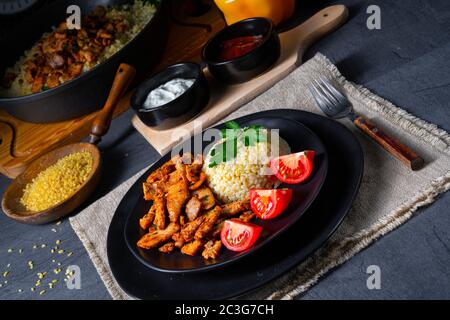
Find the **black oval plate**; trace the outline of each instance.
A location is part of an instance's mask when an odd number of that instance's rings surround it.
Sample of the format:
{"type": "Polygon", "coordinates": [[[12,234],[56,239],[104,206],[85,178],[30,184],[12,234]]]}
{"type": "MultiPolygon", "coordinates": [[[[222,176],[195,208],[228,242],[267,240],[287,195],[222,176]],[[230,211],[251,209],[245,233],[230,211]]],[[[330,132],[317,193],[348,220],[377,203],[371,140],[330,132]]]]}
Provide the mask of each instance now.
{"type": "MultiPolygon", "coordinates": [[[[283,214],[272,220],[264,221],[257,219],[252,222],[263,227],[263,232],[260,238],[254,246],[243,252],[234,252],[223,248],[219,257],[214,260],[205,260],[200,255],[192,257],[177,251],[170,254],[161,253],[157,249],[143,250],[137,247],[136,243],[144,234],[139,225],[139,220],[149,209],[152,203],[143,200],[141,196],[130,212],[125,225],[124,232],[125,240],[130,250],[144,265],[157,271],[175,273],[200,272],[226,266],[255,252],[284,232],[298,220],[310,206],[319,192],[322,185],[325,180],[328,167],[328,158],[326,150],[320,139],[310,129],[296,121],[287,119],[271,117],[266,117],[247,121],[236,121],[243,127],[251,125],[260,125],[269,129],[279,129],[279,135],[289,143],[292,153],[307,150],[314,150],[316,153],[313,172],[310,178],[304,183],[296,185],[281,185],[293,189],[293,197],[289,206],[283,214]]],[[[170,159],[172,154],[168,153],[148,170],[136,183],[140,186],[148,175],[170,159]]],[[[212,143],[207,140],[203,145],[202,152],[206,155],[206,147],[212,143]]],[[[194,145],[193,141],[196,137],[184,142],[184,146],[194,145]]],[[[122,201],[129,202],[129,194],[122,201]]],[[[214,128],[222,129],[223,124],[214,128]]],[[[136,191],[142,194],[141,187],[136,191]]]]}
{"type": "Polygon", "coordinates": [[[353,133],[340,123],[316,114],[294,110],[280,109],[253,114],[242,118],[246,121],[267,116],[278,116],[299,121],[315,132],[323,142],[327,150],[329,159],[329,167],[326,180],[316,200],[298,222],[282,235],[251,256],[230,266],[204,273],[178,274],[161,273],[146,267],[129,251],[123,236],[123,229],[130,210],[141,195],[132,192],[141,188],[137,185],[130,190],[132,203],[122,202],[114,214],[109,229],[107,241],[107,252],[109,265],[113,275],[120,287],[130,296],[141,299],[224,299],[240,297],[244,294],[256,289],[281,276],[313,254],[335,231],[347,215],[358,192],[364,168],[364,159],[361,146],[353,133]]]}

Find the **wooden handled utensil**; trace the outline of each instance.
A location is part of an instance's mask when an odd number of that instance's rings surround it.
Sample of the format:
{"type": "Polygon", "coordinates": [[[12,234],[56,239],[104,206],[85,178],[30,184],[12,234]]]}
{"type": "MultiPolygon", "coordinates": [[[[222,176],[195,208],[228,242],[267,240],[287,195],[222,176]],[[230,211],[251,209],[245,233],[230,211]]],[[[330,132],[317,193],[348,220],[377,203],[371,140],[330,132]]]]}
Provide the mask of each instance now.
{"type": "Polygon", "coordinates": [[[118,69],[108,98],[102,110],[93,121],[89,143],[76,143],[67,145],[49,152],[34,161],[26,168],[24,172],[14,179],[11,184],[3,194],[2,205],[3,212],[9,217],[20,222],[30,224],[41,224],[50,222],[58,219],[72,212],[84,202],[95,190],[100,181],[101,171],[101,155],[96,145],[107,132],[110,126],[115,108],[120,98],[125,92],[131,83],[135,75],[136,71],[133,67],[126,64],[121,64],[118,69]],[[46,210],[35,212],[28,211],[20,202],[24,189],[38,174],[66,156],[74,153],[87,152],[92,156],[93,162],[92,168],[88,177],[79,189],[62,202],[46,210]]]}
{"type": "Polygon", "coordinates": [[[339,119],[345,117],[349,117],[358,128],[373,139],[386,150],[414,171],[421,169],[424,165],[424,160],[411,149],[396,139],[391,137],[380,129],[372,122],[364,117],[355,114],[351,105],[346,96],[339,91],[332,82],[326,79],[314,80],[314,85],[310,89],[311,93],[321,110],[328,116],[334,119],[339,119]]]}

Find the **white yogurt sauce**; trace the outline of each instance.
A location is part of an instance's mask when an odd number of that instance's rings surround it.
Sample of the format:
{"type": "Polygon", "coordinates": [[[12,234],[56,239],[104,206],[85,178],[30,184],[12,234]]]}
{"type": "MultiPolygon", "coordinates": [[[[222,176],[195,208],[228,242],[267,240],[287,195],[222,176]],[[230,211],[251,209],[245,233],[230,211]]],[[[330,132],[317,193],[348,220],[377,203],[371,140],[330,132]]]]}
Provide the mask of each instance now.
{"type": "Polygon", "coordinates": [[[196,79],[189,79],[175,78],[153,90],[149,93],[143,105],[144,109],[150,109],[158,107],[168,103],[174,100],[180,96],[185,92],[192,86],[196,79]]]}

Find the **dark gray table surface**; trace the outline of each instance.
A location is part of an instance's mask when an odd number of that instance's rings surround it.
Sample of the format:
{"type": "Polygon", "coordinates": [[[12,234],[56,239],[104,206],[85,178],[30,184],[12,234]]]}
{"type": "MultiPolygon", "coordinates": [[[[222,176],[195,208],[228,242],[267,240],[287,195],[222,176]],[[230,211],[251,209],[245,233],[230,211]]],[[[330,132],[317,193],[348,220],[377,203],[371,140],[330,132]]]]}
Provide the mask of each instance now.
{"type": "MultiPolygon", "coordinates": [[[[363,85],[413,114],[450,132],[450,68],[448,64],[450,56],[450,2],[446,0],[406,0],[372,1],[341,0],[350,7],[350,19],[348,23],[310,49],[305,58],[310,58],[317,52],[322,52],[335,62],[347,78],[363,85]],[[381,7],[381,30],[368,30],[366,26],[366,8],[373,3],[381,7]]],[[[450,298],[450,193],[442,195],[433,205],[419,209],[413,218],[395,231],[387,235],[340,267],[329,274],[319,283],[299,298],[304,299],[411,299],[450,298]],[[381,290],[369,290],[366,285],[367,275],[366,270],[369,265],[378,265],[381,269],[381,290]]],[[[108,294],[82,244],[72,230],[66,218],[60,225],[30,226],[22,225],[7,219],[2,213],[0,220],[0,299],[110,299],[108,294]],[[68,290],[62,282],[64,270],[69,265],[78,265],[81,270],[81,289],[68,290]],[[37,279],[36,272],[49,272],[42,281],[42,285],[32,292],[37,279]],[[57,240],[62,240],[60,248],[65,250],[64,254],[52,254],[50,250],[57,240]],[[60,280],[52,290],[48,288],[47,283],[54,279],[60,280]],[[63,271],[57,275],[53,271],[59,262],[63,271]],[[27,265],[31,259],[35,264],[31,271],[27,265]],[[43,289],[47,289],[44,295],[37,294],[43,289]],[[9,274],[3,278],[3,272],[9,270],[9,274]],[[40,247],[33,250],[33,244],[40,247]],[[74,252],[69,258],[67,252],[74,252]]],[[[101,144],[105,165],[104,177],[98,192],[89,202],[105,194],[138,171],[158,159],[159,155],[130,125],[132,113],[128,112],[114,121],[111,132],[101,144]]],[[[1,175],[0,180],[0,194],[10,181],[1,175]]],[[[322,1],[319,6],[324,6],[333,1],[322,1]]]]}

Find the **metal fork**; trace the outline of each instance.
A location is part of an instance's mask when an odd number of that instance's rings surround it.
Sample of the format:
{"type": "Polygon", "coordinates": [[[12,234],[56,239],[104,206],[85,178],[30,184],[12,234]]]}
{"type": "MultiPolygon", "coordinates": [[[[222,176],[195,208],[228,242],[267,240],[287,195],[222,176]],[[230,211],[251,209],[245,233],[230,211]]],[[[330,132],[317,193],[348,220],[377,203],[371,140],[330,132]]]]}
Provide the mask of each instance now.
{"type": "Polygon", "coordinates": [[[347,117],[362,131],[374,140],[386,150],[404,163],[413,170],[420,170],[424,165],[424,160],[408,147],[379,129],[375,124],[368,119],[362,116],[356,115],[350,102],[344,94],[329,80],[321,77],[322,78],[313,80],[313,84],[309,89],[311,94],[322,111],[329,117],[335,119],[339,119],[347,117]]]}

